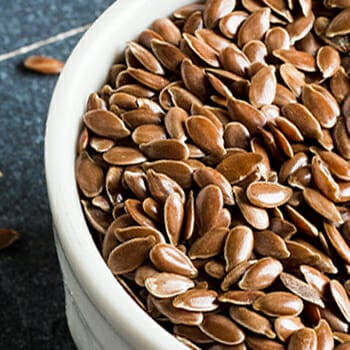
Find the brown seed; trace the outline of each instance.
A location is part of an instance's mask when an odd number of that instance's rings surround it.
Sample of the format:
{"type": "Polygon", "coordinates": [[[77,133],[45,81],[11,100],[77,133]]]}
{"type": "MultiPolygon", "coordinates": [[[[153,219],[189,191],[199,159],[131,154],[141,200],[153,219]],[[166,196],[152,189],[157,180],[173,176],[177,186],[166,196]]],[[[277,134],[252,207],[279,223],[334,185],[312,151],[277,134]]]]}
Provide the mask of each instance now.
{"type": "Polygon", "coordinates": [[[196,240],[194,242],[190,248],[188,254],[191,259],[204,259],[212,257],[217,255],[221,253],[223,249],[225,242],[226,237],[228,233],[228,229],[225,227],[214,227],[206,232],[200,237],[196,240]]]}
{"type": "Polygon", "coordinates": [[[180,31],[173,21],[172,22],[169,18],[163,17],[165,18],[161,18],[157,19],[152,23],[151,28],[152,29],[157,33],[165,40],[174,45],[178,45],[181,39],[181,33],[180,31]]]}
{"type": "Polygon", "coordinates": [[[252,151],[261,155],[262,159],[262,160],[258,165],[258,167],[259,171],[264,179],[268,179],[270,175],[271,169],[270,160],[265,146],[259,138],[252,138],[250,142],[250,144],[252,151]]]}
{"type": "Polygon", "coordinates": [[[346,350],[348,349],[350,345],[350,341],[347,341],[339,345],[334,349],[336,350],[346,350]]]}
{"type": "Polygon", "coordinates": [[[341,343],[350,342],[350,335],[348,334],[346,334],[342,332],[334,331],[336,332],[333,332],[334,339],[340,342],[341,343]]]}
{"type": "Polygon", "coordinates": [[[297,330],[292,334],[288,343],[288,349],[291,350],[317,350],[317,338],[315,330],[305,327],[298,330],[297,330]]]}
{"type": "Polygon", "coordinates": [[[316,118],[320,122],[321,126],[326,128],[330,128],[334,126],[336,122],[336,120],[340,113],[339,106],[334,98],[327,90],[316,84],[309,85],[305,85],[303,88],[302,99],[304,104],[316,118]]]}
{"type": "Polygon", "coordinates": [[[161,222],[162,218],[161,208],[158,202],[152,198],[150,197],[148,197],[144,199],[142,203],[142,208],[146,215],[150,217],[154,222],[161,222]]]}
{"type": "Polygon", "coordinates": [[[133,271],[138,267],[142,265],[148,256],[148,252],[155,243],[155,238],[152,236],[146,236],[148,237],[143,237],[131,239],[117,246],[109,255],[107,263],[113,274],[117,275],[122,274],[133,271]]]}
{"type": "Polygon", "coordinates": [[[151,169],[147,170],[147,178],[149,190],[151,194],[154,198],[161,203],[165,203],[166,200],[170,194],[176,192],[179,194],[183,201],[185,201],[185,195],[183,190],[179,184],[175,181],[166,175],[161,173],[158,173],[151,169]]]}
{"type": "MultiPolygon", "coordinates": [[[[264,68],[265,66],[265,59],[268,53],[265,45],[262,41],[256,40],[252,40],[244,45],[242,49],[242,50],[248,58],[252,64],[251,69],[254,63],[259,64],[260,62],[261,66],[260,67],[264,68]]],[[[250,75],[253,76],[254,74],[250,75]]]]}
{"type": "Polygon", "coordinates": [[[349,21],[350,13],[350,9],[348,8],[347,8],[343,10],[332,19],[329,24],[326,31],[326,35],[331,38],[338,35],[344,35],[349,33],[350,31],[349,21]]]}
{"type": "Polygon", "coordinates": [[[160,161],[149,162],[143,163],[143,168],[147,171],[148,169],[152,169],[156,172],[164,174],[176,181],[179,185],[185,189],[191,188],[192,184],[192,178],[193,170],[188,164],[183,161],[169,160],[158,160],[160,161]]]}
{"type": "Polygon", "coordinates": [[[87,127],[95,133],[100,136],[113,139],[118,139],[123,138],[130,135],[130,131],[126,127],[123,122],[118,116],[111,112],[106,110],[99,109],[95,109],[85,113],[84,117],[84,121],[87,127]]]}
{"type": "Polygon", "coordinates": [[[117,227],[113,226],[113,230],[116,237],[119,242],[123,242],[136,238],[142,238],[150,236],[153,236],[155,240],[155,243],[165,243],[165,241],[162,233],[156,229],[151,227],[139,226],[117,227]]]}
{"type": "Polygon", "coordinates": [[[254,232],[254,251],[263,256],[270,256],[277,259],[285,259],[289,257],[290,253],[288,249],[284,240],[277,234],[269,230],[254,232]]]}
{"type": "Polygon", "coordinates": [[[173,329],[173,331],[175,335],[179,335],[196,343],[201,344],[209,344],[213,342],[213,340],[203,333],[198,327],[182,325],[175,325],[173,329]]]}
{"type": "Polygon", "coordinates": [[[182,337],[178,335],[174,335],[175,338],[189,349],[194,350],[200,350],[200,348],[188,339],[187,339],[184,337],[182,337]]]}
{"type": "Polygon", "coordinates": [[[75,174],[76,178],[79,188],[86,197],[91,198],[96,196],[100,194],[103,188],[105,179],[103,170],[89,155],[86,151],[81,152],[76,160],[75,169],[75,174]]]}
{"type": "Polygon", "coordinates": [[[43,74],[59,74],[62,70],[64,66],[64,62],[61,61],[57,59],[45,56],[29,56],[25,59],[24,64],[24,65],[27,69],[43,74]]]}
{"type": "Polygon", "coordinates": [[[238,326],[232,321],[227,317],[217,314],[209,314],[204,317],[202,322],[199,326],[202,332],[220,343],[227,345],[235,345],[239,344],[243,342],[245,337],[244,334],[238,326]]]}
{"type": "Polygon", "coordinates": [[[312,114],[304,105],[297,103],[291,103],[282,107],[282,111],[283,115],[293,123],[294,123],[304,136],[308,138],[317,138],[315,139],[321,138],[322,134],[321,127],[317,120],[312,114]]]}
{"type": "Polygon", "coordinates": [[[278,58],[284,62],[290,63],[300,70],[308,72],[314,72],[316,69],[316,65],[314,57],[306,52],[288,49],[277,49],[273,51],[273,55],[278,58]]]}
{"type": "Polygon", "coordinates": [[[251,335],[247,335],[246,338],[246,342],[250,349],[259,350],[282,350],[286,348],[281,344],[275,341],[268,339],[264,337],[255,336],[251,335]]]}
{"type": "MultiPolygon", "coordinates": [[[[276,105],[280,107],[282,107],[287,104],[290,103],[296,102],[296,98],[289,88],[288,88],[281,84],[277,83],[276,87],[276,91],[275,100],[272,102],[276,105]]],[[[301,90],[301,88],[299,93],[300,95],[301,90]]],[[[301,86],[299,85],[298,85],[299,87],[301,86]]]]}
{"type": "Polygon", "coordinates": [[[277,81],[275,75],[275,68],[272,66],[268,66],[263,68],[256,73],[253,77],[251,81],[251,85],[249,91],[249,99],[252,104],[259,108],[264,105],[269,105],[274,101],[276,92],[276,87],[277,81]]]}
{"type": "Polygon", "coordinates": [[[146,144],[140,144],[140,150],[146,154],[149,159],[156,160],[164,159],[177,160],[182,160],[188,158],[189,153],[187,146],[183,142],[176,139],[167,139],[163,140],[155,140],[150,142],[146,144]]]}
{"type": "Polygon", "coordinates": [[[143,211],[141,201],[136,199],[128,199],[124,201],[125,207],[125,208],[127,212],[132,218],[137,223],[142,226],[146,226],[148,227],[155,228],[155,224],[151,219],[147,217],[143,211]]]}
{"type": "Polygon", "coordinates": [[[155,56],[141,45],[135,42],[130,42],[128,43],[128,47],[137,60],[148,70],[153,73],[162,75],[166,73],[165,72],[162,66],[155,56]]]}
{"type": "Polygon", "coordinates": [[[144,124],[146,125],[141,125],[135,128],[135,129],[132,134],[132,139],[136,145],[137,144],[147,143],[153,140],[157,140],[166,139],[167,136],[164,127],[159,125],[153,124],[144,124]]]}
{"type": "Polygon", "coordinates": [[[338,51],[334,48],[330,46],[322,46],[317,53],[316,61],[319,69],[322,73],[324,78],[328,78],[333,76],[338,70],[340,67],[341,62],[340,61],[340,56],[338,51]]]}
{"type": "Polygon", "coordinates": [[[277,233],[280,236],[285,239],[289,239],[292,235],[296,233],[297,230],[295,226],[290,222],[279,217],[275,217],[271,219],[271,223],[270,228],[273,232],[277,233]]]}
{"type": "Polygon", "coordinates": [[[210,83],[213,89],[221,96],[218,97],[223,98],[225,98],[232,97],[232,93],[230,89],[218,78],[214,75],[210,73],[207,73],[207,76],[210,83]]]}
{"type": "Polygon", "coordinates": [[[328,277],[317,269],[311,266],[305,265],[301,265],[300,270],[303,275],[306,282],[318,292],[321,297],[324,297],[327,288],[330,281],[328,277]]]}
{"type": "Polygon", "coordinates": [[[215,125],[207,118],[200,116],[191,116],[186,119],[185,122],[186,129],[193,142],[201,149],[205,152],[211,154],[216,155],[220,157],[224,155],[225,151],[223,145],[223,139],[215,125]]]}
{"type": "Polygon", "coordinates": [[[252,311],[245,307],[231,306],[229,310],[230,317],[236,322],[245,328],[246,328],[254,333],[259,334],[265,335],[267,337],[272,339],[276,337],[276,335],[272,328],[269,320],[268,319],[253,311],[252,311]]]}
{"type": "Polygon", "coordinates": [[[161,273],[156,272],[150,276],[145,279],[144,284],[148,292],[153,296],[159,298],[169,298],[181,294],[185,292],[189,289],[194,287],[194,282],[189,278],[184,276],[178,275],[174,273],[161,272],[161,273]]]}
{"type": "Polygon", "coordinates": [[[184,109],[189,113],[193,105],[202,105],[202,101],[198,98],[191,92],[186,89],[179,86],[169,86],[167,90],[171,98],[172,102],[174,106],[183,108],[184,109]]]}
{"type": "Polygon", "coordinates": [[[88,98],[86,109],[86,111],[88,111],[96,109],[107,109],[106,106],[106,102],[100,97],[99,97],[97,93],[91,93],[88,98]]]}
{"type": "Polygon", "coordinates": [[[245,76],[250,65],[251,64],[247,56],[241,50],[233,46],[229,46],[220,51],[219,58],[220,62],[224,69],[229,71],[240,76],[245,76]]]}
{"type": "Polygon", "coordinates": [[[223,49],[229,46],[232,46],[232,42],[221,35],[217,33],[213,30],[205,28],[201,29],[197,29],[195,33],[195,36],[202,40],[210,46],[214,51],[218,53],[223,49]]]}
{"type": "Polygon", "coordinates": [[[152,39],[157,39],[161,40],[163,39],[161,35],[155,32],[154,30],[150,29],[146,29],[139,35],[138,40],[138,42],[145,47],[150,50],[151,50],[151,43],[152,39]]]}
{"type": "Polygon", "coordinates": [[[239,26],[245,21],[248,16],[248,13],[244,11],[232,11],[232,12],[221,18],[219,22],[219,26],[220,32],[228,38],[233,39],[236,35],[238,31],[239,26]]]}
{"type": "Polygon", "coordinates": [[[213,184],[219,187],[222,192],[224,203],[228,205],[233,205],[234,201],[232,189],[229,182],[227,180],[221,173],[214,169],[210,167],[204,167],[196,170],[193,175],[193,179],[197,184],[201,188],[202,188],[210,184],[213,184]]]}
{"type": "Polygon", "coordinates": [[[183,36],[187,44],[196,55],[202,60],[210,66],[215,67],[219,67],[220,65],[217,56],[216,52],[207,44],[203,41],[192,35],[184,32],[183,36]]]}
{"type": "Polygon", "coordinates": [[[128,84],[121,86],[116,90],[117,92],[126,93],[130,95],[134,96],[137,98],[152,98],[155,94],[155,92],[150,89],[145,87],[140,84],[134,83],[136,84],[128,84]]]}
{"type": "Polygon", "coordinates": [[[304,140],[303,136],[298,128],[291,122],[286,118],[278,116],[274,119],[274,122],[279,130],[286,136],[288,140],[297,142],[301,142],[304,140]]]}
{"type": "Polygon", "coordinates": [[[162,40],[154,39],[151,42],[152,50],[162,65],[163,66],[168,69],[175,72],[179,71],[179,69],[183,59],[187,57],[179,48],[174,45],[162,40]]]}
{"type": "Polygon", "coordinates": [[[147,71],[142,69],[129,67],[127,70],[127,73],[140,83],[148,87],[157,91],[161,90],[163,88],[170,83],[169,82],[166,78],[165,78],[161,76],[147,71]]]}
{"type": "Polygon", "coordinates": [[[277,278],[283,270],[282,264],[277,260],[273,258],[269,257],[259,259],[257,263],[251,266],[244,274],[238,285],[242,289],[247,290],[252,289],[259,290],[264,289],[270,286],[277,278]]]}
{"type": "Polygon", "coordinates": [[[131,170],[125,170],[123,174],[122,185],[132,191],[136,198],[142,200],[146,198],[148,194],[148,191],[146,181],[146,177],[145,173],[141,170],[137,169],[133,170],[129,169],[131,170]]]}
{"type": "Polygon", "coordinates": [[[328,220],[337,224],[342,224],[343,220],[338,210],[335,205],[318,191],[308,188],[303,191],[303,196],[307,204],[313,209],[321,215],[328,220]]]}
{"type": "Polygon", "coordinates": [[[269,28],[270,24],[269,17],[270,19],[271,10],[268,8],[262,8],[253,12],[242,24],[238,32],[238,46],[241,47],[248,42],[252,40],[261,40],[261,39],[269,28]]]}
{"type": "Polygon", "coordinates": [[[293,18],[289,10],[285,1],[279,0],[263,0],[263,3],[269,7],[275,12],[282,17],[286,18],[288,21],[289,22],[293,21],[293,18]]]}
{"type": "Polygon", "coordinates": [[[224,251],[224,255],[226,263],[226,272],[231,270],[238,264],[249,259],[253,251],[254,239],[252,230],[247,226],[239,225],[231,229],[226,238],[225,242],[224,251]]]}
{"type": "Polygon", "coordinates": [[[264,114],[256,108],[245,101],[233,98],[228,98],[228,109],[230,117],[233,121],[237,121],[240,122],[246,126],[252,135],[256,133],[259,127],[263,127],[266,122],[266,118],[264,114]]]}
{"type": "Polygon", "coordinates": [[[193,312],[179,309],[175,308],[172,304],[172,298],[161,299],[151,296],[152,303],[158,311],[168,319],[174,324],[182,324],[192,326],[200,325],[203,319],[203,314],[199,312],[193,312]]]}
{"type": "Polygon", "coordinates": [[[243,189],[237,186],[234,186],[233,191],[235,196],[236,202],[242,214],[247,222],[255,228],[259,230],[264,230],[268,228],[269,224],[269,217],[266,209],[257,207],[251,204],[245,194],[243,189]]]}
{"type": "Polygon", "coordinates": [[[317,151],[317,152],[321,158],[327,165],[331,173],[340,179],[345,181],[349,181],[350,179],[350,162],[346,160],[337,154],[333,152],[325,151],[321,150],[317,151]]]}
{"type": "Polygon", "coordinates": [[[138,286],[143,287],[145,287],[145,280],[150,277],[151,277],[156,274],[159,274],[159,272],[153,267],[149,264],[145,263],[135,270],[135,282],[138,286]]]}
{"type": "Polygon", "coordinates": [[[115,145],[115,141],[107,138],[95,136],[90,137],[89,146],[95,150],[97,152],[102,153],[107,151],[110,149],[115,145]]]}
{"type": "Polygon", "coordinates": [[[8,247],[14,243],[15,241],[19,239],[19,235],[18,232],[13,229],[4,228],[0,228],[0,250],[4,249],[8,247]]]}
{"type": "Polygon", "coordinates": [[[210,0],[206,2],[205,7],[203,12],[203,16],[204,22],[206,27],[211,28],[215,27],[220,19],[221,18],[233,11],[233,10],[236,5],[236,0],[210,0]]]}
{"type": "Polygon", "coordinates": [[[324,309],[320,309],[320,313],[322,318],[326,319],[330,326],[333,331],[337,331],[347,333],[349,332],[349,325],[339,314],[336,310],[326,308],[324,309]]]}
{"type": "Polygon", "coordinates": [[[220,214],[223,207],[223,196],[221,191],[219,187],[215,185],[211,184],[201,189],[197,196],[196,201],[196,215],[199,227],[201,232],[205,233],[212,228],[217,226],[217,222],[220,214]]]}
{"type": "Polygon", "coordinates": [[[272,54],[273,50],[280,49],[288,49],[290,46],[290,39],[288,31],[282,27],[277,26],[270,29],[266,32],[264,41],[268,52],[272,54]]]}
{"type": "Polygon", "coordinates": [[[286,342],[289,337],[296,331],[305,327],[300,318],[301,317],[289,316],[280,316],[275,319],[274,324],[274,328],[278,337],[281,341],[286,342]]]}
{"type": "Polygon", "coordinates": [[[350,260],[350,248],[339,231],[335,226],[334,224],[329,224],[331,223],[324,222],[324,228],[328,238],[340,257],[347,263],[349,264],[350,260]]]}
{"type": "Polygon", "coordinates": [[[348,94],[350,91],[350,84],[348,76],[343,67],[341,66],[339,69],[333,76],[330,80],[330,89],[334,96],[338,102],[339,103],[341,103],[348,94]]]}
{"type": "Polygon", "coordinates": [[[344,118],[338,118],[337,122],[334,128],[333,129],[333,139],[336,147],[341,156],[347,160],[350,160],[350,136],[346,129],[345,121],[344,118]]]}
{"type": "Polygon", "coordinates": [[[304,300],[317,305],[323,308],[325,306],[319,295],[316,290],[315,290],[310,286],[306,283],[291,274],[285,272],[281,272],[280,279],[286,288],[304,300]]]}
{"type": "Polygon", "coordinates": [[[265,208],[273,208],[284,204],[288,202],[292,195],[292,189],[286,186],[277,183],[267,182],[259,182],[253,182],[248,185],[246,192],[248,198],[251,203],[257,206],[265,208]]]}
{"type": "Polygon", "coordinates": [[[195,209],[193,191],[190,191],[187,198],[184,209],[184,213],[183,234],[183,238],[184,240],[188,240],[192,237],[195,225],[195,209]]]}
{"type": "Polygon", "coordinates": [[[308,33],[310,33],[311,30],[313,26],[315,19],[314,13],[311,10],[306,16],[302,15],[297,16],[293,21],[286,26],[286,28],[289,34],[290,38],[291,44],[297,43],[300,40],[306,37],[308,33]]]}
{"type": "Polygon", "coordinates": [[[210,260],[204,265],[204,269],[207,274],[211,277],[219,280],[223,279],[225,275],[225,269],[224,264],[221,263],[214,260],[210,260]]]}
{"type": "Polygon", "coordinates": [[[248,129],[242,123],[238,122],[230,122],[225,125],[224,133],[223,138],[224,136],[224,143],[226,148],[241,148],[246,149],[249,143],[250,135],[248,129]]]}
{"type": "Polygon", "coordinates": [[[275,292],[271,292],[265,295],[258,298],[253,304],[253,308],[264,313],[269,316],[296,316],[300,314],[303,308],[303,303],[301,299],[293,294],[288,292],[281,292],[277,291],[275,292]]]}
{"type": "Polygon", "coordinates": [[[236,305],[251,305],[256,299],[265,294],[264,292],[256,290],[231,290],[229,291],[219,295],[217,300],[224,303],[228,303],[236,305]]]}
{"type": "Polygon", "coordinates": [[[159,243],[154,245],[149,254],[150,259],[156,268],[163,272],[173,273],[185,276],[185,277],[194,278],[197,276],[198,272],[194,266],[189,258],[182,252],[178,249],[169,244],[163,243],[159,243]]]}
{"type": "Polygon", "coordinates": [[[221,284],[221,289],[224,291],[228,291],[232,285],[236,284],[244,273],[245,273],[250,266],[254,265],[257,261],[258,260],[251,260],[247,261],[244,261],[236,266],[230,271],[227,273],[223,280],[221,284]]]}
{"type": "Polygon", "coordinates": [[[325,162],[317,155],[312,158],[311,169],[314,183],[321,192],[329,199],[336,199],[339,195],[339,187],[329,170],[325,162]]]}
{"type": "Polygon", "coordinates": [[[105,235],[107,229],[111,223],[112,221],[111,215],[102,210],[98,208],[93,206],[92,204],[85,200],[81,200],[81,202],[87,222],[99,233],[103,235],[105,235]]]}
{"type": "Polygon", "coordinates": [[[179,194],[175,192],[169,195],[165,202],[164,207],[164,219],[165,229],[170,242],[172,245],[177,246],[180,238],[181,230],[183,224],[184,214],[184,204],[179,194]]]}
{"type": "Polygon", "coordinates": [[[138,108],[140,109],[135,109],[125,112],[121,114],[121,117],[125,123],[129,128],[134,129],[138,128],[140,126],[149,125],[149,124],[153,125],[155,124],[156,125],[161,123],[161,116],[157,113],[152,112],[145,108],[138,108]]]}
{"type": "Polygon", "coordinates": [[[169,109],[164,118],[164,123],[166,130],[171,137],[178,140],[185,141],[187,138],[185,131],[184,123],[188,116],[188,113],[183,109],[179,107],[173,107],[169,109]]]}
{"type": "Polygon", "coordinates": [[[202,11],[194,11],[186,18],[182,30],[187,33],[194,34],[196,30],[199,30],[203,28],[204,23],[202,15],[202,11]]]}
{"type": "Polygon", "coordinates": [[[224,176],[225,176],[230,183],[233,184],[237,183],[243,180],[248,176],[255,172],[258,166],[262,159],[262,157],[260,154],[253,152],[245,153],[238,152],[240,153],[232,154],[225,158],[217,165],[216,170],[220,172],[224,176]]]}
{"type": "Polygon", "coordinates": [[[209,88],[209,83],[206,75],[204,69],[192,63],[191,59],[184,58],[181,65],[181,76],[187,89],[193,93],[197,96],[203,99],[207,99],[210,93],[209,88]]]}
{"type": "Polygon", "coordinates": [[[103,154],[103,159],[108,163],[114,165],[122,165],[120,166],[131,165],[139,164],[147,160],[146,159],[145,156],[139,151],[135,148],[123,146],[115,146],[103,154]]]}
{"type": "Polygon", "coordinates": [[[317,326],[315,328],[316,333],[317,337],[317,349],[331,350],[334,349],[334,341],[332,331],[327,321],[323,319],[321,319],[317,326]]]}
{"type": "Polygon", "coordinates": [[[173,306],[177,308],[187,310],[189,311],[206,312],[212,311],[218,308],[218,305],[216,301],[217,297],[217,292],[213,290],[206,290],[194,288],[187,291],[176,297],[173,301],[173,306]]]}
{"type": "Polygon", "coordinates": [[[107,263],[108,257],[111,252],[118,244],[119,243],[114,233],[116,227],[125,227],[124,224],[125,223],[126,227],[129,223],[130,225],[134,222],[128,214],[125,214],[120,216],[111,223],[107,229],[102,243],[102,247],[101,249],[103,258],[107,263]]]}

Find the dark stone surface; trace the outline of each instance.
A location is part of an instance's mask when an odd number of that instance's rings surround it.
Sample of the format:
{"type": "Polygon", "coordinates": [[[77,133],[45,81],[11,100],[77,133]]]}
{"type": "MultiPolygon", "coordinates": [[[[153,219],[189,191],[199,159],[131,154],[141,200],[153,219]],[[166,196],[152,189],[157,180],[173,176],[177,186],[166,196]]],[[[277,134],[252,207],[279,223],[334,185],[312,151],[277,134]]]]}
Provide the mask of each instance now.
{"type": "MultiPolygon", "coordinates": [[[[0,63],[0,169],[4,175],[0,179],[0,227],[10,227],[19,231],[22,238],[12,246],[0,252],[0,350],[24,349],[47,350],[57,349],[71,350],[75,349],[67,327],[64,311],[64,297],[62,281],[53,241],[44,174],[43,147],[45,122],[49,102],[57,77],[41,75],[25,70],[22,65],[25,56],[18,56],[0,63]]],[[[49,1],[30,0],[10,1],[0,0],[0,54],[80,25],[91,22],[111,1],[101,0],[49,1]]],[[[78,40],[79,35],[41,48],[28,54],[42,54],[65,60],[78,40]]]]}

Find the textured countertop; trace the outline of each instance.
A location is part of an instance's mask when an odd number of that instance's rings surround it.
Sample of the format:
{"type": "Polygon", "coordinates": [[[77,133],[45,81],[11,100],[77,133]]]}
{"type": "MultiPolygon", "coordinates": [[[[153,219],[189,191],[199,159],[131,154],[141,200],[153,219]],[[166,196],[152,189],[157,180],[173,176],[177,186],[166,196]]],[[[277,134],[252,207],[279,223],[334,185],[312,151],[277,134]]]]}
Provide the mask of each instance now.
{"type": "Polygon", "coordinates": [[[45,121],[50,99],[57,77],[41,75],[24,70],[22,63],[28,55],[46,55],[65,60],[81,36],[85,25],[91,23],[113,0],[18,0],[14,1],[0,0],[0,169],[3,175],[0,179],[0,227],[15,228],[21,235],[20,240],[0,253],[0,350],[25,349],[43,350],[48,349],[75,349],[66,324],[64,309],[64,296],[61,276],[54,246],[50,215],[45,185],[43,155],[45,121]],[[40,47],[24,54],[19,50],[33,44],[40,47]],[[54,36],[51,44],[45,45],[46,39],[54,36]],[[65,32],[76,29],[79,33],[74,35],[65,32]],[[64,38],[55,36],[62,33],[64,38]]]}

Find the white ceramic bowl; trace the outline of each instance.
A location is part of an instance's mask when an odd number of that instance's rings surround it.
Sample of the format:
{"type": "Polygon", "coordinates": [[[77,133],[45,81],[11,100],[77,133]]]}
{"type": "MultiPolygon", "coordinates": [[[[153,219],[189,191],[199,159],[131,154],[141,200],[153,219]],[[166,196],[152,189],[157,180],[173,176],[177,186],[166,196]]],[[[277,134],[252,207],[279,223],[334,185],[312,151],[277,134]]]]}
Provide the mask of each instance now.
{"type": "Polygon", "coordinates": [[[145,350],[166,349],[187,349],[146,314],[132,299],[116,281],[101,257],[91,237],[81,209],[74,173],[74,166],[77,140],[88,95],[101,87],[106,80],[109,68],[125,49],[127,41],[135,39],[141,31],[148,27],[154,19],[166,16],[179,7],[193,1],[189,0],[118,0],[100,16],[80,41],[69,58],[55,88],[48,115],[45,144],[45,162],[48,191],[58,255],[63,275],[66,300],[66,311],[69,327],[77,347],[84,350],[111,349],[141,349],[145,350]]]}

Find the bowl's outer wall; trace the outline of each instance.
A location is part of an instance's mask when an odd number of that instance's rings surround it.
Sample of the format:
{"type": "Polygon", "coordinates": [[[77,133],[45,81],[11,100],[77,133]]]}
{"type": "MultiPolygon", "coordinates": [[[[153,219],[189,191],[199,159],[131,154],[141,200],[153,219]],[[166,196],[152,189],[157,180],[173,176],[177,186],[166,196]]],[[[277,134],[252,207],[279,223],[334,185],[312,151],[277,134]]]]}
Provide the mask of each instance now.
{"type": "Polygon", "coordinates": [[[174,10],[193,1],[187,0],[119,0],[105,11],[82,38],[68,60],[58,81],[51,101],[46,128],[45,147],[45,166],[50,206],[56,235],[57,249],[63,274],[66,293],[68,322],[74,339],[78,347],[85,350],[96,349],[142,349],[146,350],[165,349],[187,349],[154,321],[135,303],[115,280],[100,255],[90,235],[81,208],[74,173],[77,140],[88,95],[101,87],[106,80],[109,68],[123,52],[128,41],[134,39],[157,18],[167,16],[174,10]]]}

